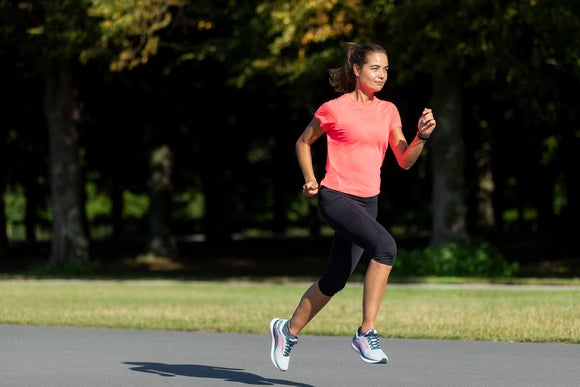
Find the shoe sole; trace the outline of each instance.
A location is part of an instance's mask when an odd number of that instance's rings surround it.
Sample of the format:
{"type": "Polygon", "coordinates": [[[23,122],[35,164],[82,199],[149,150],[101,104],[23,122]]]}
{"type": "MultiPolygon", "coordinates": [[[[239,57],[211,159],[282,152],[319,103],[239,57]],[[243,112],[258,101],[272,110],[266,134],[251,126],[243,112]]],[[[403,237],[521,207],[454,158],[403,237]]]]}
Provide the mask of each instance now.
{"type": "Polygon", "coordinates": [[[360,359],[364,362],[368,364],[388,364],[388,358],[386,357],[379,360],[377,360],[369,359],[363,356],[362,353],[358,347],[355,343],[351,341],[351,346],[353,350],[359,354],[360,359]]]}
{"type": "Polygon", "coordinates": [[[286,371],[286,369],[284,369],[280,368],[280,367],[275,360],[275,353],[276,343],[274,329],[275,331],[275,324],[281,319],[277,318],[274,318],[270,323],[271,344],[271,360],[274,365],[278,370],[282,371],[286,371]]]}

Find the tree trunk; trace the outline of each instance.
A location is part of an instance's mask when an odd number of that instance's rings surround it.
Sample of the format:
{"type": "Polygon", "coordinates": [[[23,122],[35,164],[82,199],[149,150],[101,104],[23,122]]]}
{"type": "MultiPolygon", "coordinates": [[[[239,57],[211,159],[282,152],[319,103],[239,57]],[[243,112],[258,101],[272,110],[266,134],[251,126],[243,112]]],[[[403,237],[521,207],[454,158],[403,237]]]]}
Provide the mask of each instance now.
{"type": "Polygon", "coordinates": [[[495,187],[491,156],[492,158],[491,146],[490,141],[484,140],[476,155],[477,186],[477,190],[476,194],[477,198],[477,221],[476,225],[485,229],[491,229],[495,224],[495,216],[493,204],[493,194],[495,187]]]}
{"type": "Polygon", "coordinates": [[[151,238],[148,252],[156,256],[167,257],[174,257],[176,254],[176,241],[170,226],[171,218],[172,196],[172,178],[173,158],[171,150],[168,146],[161,146],[152,152],[150,164],[151,170],[151,175],[149,183],[150,199],[149,217],[151,238]]]}
{"type": "Polygon", "coordinates": [[[84,222],[84,209],[80,163],[77,122],[80,114],[77,102],[77,92],[71,63],[65,59],[56,59],[48,64],[45,74],[45,110],[49,132],[50,154],[50,179],[53,217],[52,224],[52,241],[50,261],[58,266],[63,266],[73,264],[86,264],[89,260],[89,244],[84,222]]]}
{"type": "Polygon", "coordinates": [[[433,183],[433,232],[430,244],[450,242],[466,238],[466,209],[464,193],[464,145],[461,130],[461,123],[462,101],[458,82],[443,76],[435,76],[433,86],[433,109],[437,122],[437,128],[433,135],[431,147],[432,151],[433,183]]]}

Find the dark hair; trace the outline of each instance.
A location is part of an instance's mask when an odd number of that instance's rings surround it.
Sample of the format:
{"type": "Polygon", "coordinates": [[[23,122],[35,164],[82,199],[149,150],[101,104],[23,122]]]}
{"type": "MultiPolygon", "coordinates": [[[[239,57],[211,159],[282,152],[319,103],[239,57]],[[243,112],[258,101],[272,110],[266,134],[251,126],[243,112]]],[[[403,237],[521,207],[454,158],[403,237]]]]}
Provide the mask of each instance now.
{"type": "Polygon", "coordinates": [[[356,78],[354,72],[354,65],[356,64],[362,67],[363,65],[367,63],[367,55],[370,53],[383,53],[387,55],[386,50],[380,45],[372,43],[351,43],[347,43],[347,58],[344,65],[338,68],[329,69],[329,82],[338,93],[347,93],[353,91],[356,85],[356,78]]]}

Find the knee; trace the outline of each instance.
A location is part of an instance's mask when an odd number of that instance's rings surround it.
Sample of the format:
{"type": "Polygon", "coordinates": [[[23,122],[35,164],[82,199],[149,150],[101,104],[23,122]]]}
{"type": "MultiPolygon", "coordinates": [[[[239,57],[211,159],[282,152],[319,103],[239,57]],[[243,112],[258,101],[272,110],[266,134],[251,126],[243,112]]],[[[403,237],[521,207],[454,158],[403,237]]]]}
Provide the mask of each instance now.
{"type": "Polygon", "coordinates": [[[390,266],[393,266],[396,260],[396,255],[390,255],[386,256],[377,256],[372,259],[382,264],[390,266]]]}
{"type": "Polygon", "coordinates": [[[397,246],[395,241],[392,237],[383,239],[379,246],[377,248],[374,255],[373,254],[373,259],[378,262],[386,265],[393,266],[395,262],[397,254],[397,246]]]}

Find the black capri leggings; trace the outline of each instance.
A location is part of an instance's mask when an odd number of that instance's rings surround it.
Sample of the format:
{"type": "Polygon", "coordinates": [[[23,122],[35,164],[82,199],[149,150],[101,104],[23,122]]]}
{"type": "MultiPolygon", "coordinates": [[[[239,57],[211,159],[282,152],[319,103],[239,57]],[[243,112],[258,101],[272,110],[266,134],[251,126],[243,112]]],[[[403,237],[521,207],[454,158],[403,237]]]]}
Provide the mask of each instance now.
{"type": "Polygon", "coordinates": [[[378,196],[363,198],[336,191],[325,187],[320,187],[318,200],[320,215],[335,232],[332,242],[328,262],[318,284],[321,292],[328,296],[332,296],[344,288],[351,275],[361,258],[364,251],[370,253],[373,260],[386,265],[392,266],[395,261],[397,250],[396,242],[390,233],[376,220],[378,212],[378,196]]]}

